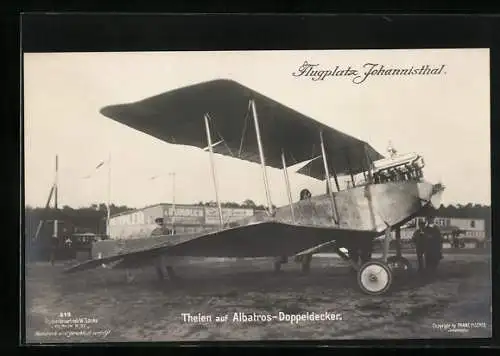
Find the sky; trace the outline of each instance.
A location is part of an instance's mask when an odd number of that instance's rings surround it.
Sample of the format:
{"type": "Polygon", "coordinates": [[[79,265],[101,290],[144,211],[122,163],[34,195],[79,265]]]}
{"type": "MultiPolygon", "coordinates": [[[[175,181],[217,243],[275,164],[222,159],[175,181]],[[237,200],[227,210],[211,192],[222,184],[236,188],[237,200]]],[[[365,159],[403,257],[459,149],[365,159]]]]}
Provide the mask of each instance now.
{"type": "MultiPolygon", "coordinates": [[[[208,153],[197,148],[169,144],[102,116],[98,111],[104,106],[136,101],[181,87],[219,78],[232,79],[329,126],[365,141],[385,156],[389,141],[399,153],[416,152],[424,156],[425,163],[424,174],[427,181],[443,183],[447,188],[443,196],[443,204],[471,203],[490,204],[490,108],[489,53],[487,49],[432,49],[424,50],[249,51],[231,52],[155,52],[24,54],[24,76],[25,204],[32,206],[44,206],[54,179],[55,154],[59,155],[58,194],[59,205],[78,207],[109,200],[114,204],[138,207],[164,202],[187,203],[216,200],[211,176],[208,153]],[[304,76],[294,76],[305,61],[324,69],[345,68],[350,67],[363,72],[365,63],[374,63],[389,68],[405,68],[426,65],[438,68],[445,65],[441,75],[391,76],[370,76],[362,84],[355,84],[350,77],[326,77],[323,81],[304,76]],[[112,161],[96,170],[96,166],[109,157],[112,161]],[[175,172],[175,189],[173,178],[170,172],[175,172]]],[[[220,200],[240,202],[250,198],[258,204],[265,204],[266,198],[260,165],[217,155],[215,160],[220,200]]],[[[324,194],[325,183],[294,173],[291,168],[289,174],[293,198],[297,198],[301,189],[307,188],[314,194],[324,194]]],[[[272,202],[279,206],[288,202],[282,171],[268,168],[272,202]]]]}

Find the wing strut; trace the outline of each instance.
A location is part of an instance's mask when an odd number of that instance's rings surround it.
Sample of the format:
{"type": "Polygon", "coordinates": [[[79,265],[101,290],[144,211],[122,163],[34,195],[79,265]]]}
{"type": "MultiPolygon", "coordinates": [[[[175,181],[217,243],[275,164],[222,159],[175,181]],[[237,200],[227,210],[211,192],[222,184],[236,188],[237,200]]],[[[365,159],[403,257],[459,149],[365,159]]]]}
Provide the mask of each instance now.
{"type": "Polygon", "coordinates": [[[328,165],[326,157],[326,153],[325,148],[323,136],[323,131],[320,131],[320,139],[322,155],[325,172],[327,182],[329,189],[328,189],[331,201],[333,214],[334,214],[334,220],[337,225],[339,223],[338,219],[338,215],[337,208],[336,206],[332,188],[328,165]]]}
{"type": "Polygon", "coordinates": [[[208,113],[204,117],[208,146],[210,159],[210,163],[215,192],[216,200],[218,209],[220,225],[221,230],[223,227],[223,217],[221,205],[219,198],[218,191],[218,183],[216,173],[215,164],[213,156],[213,148],[210,130],[209,119],[208,113]]]}
{"type": "Polygon", "coordinates": [[[295,224],[295,220],[293,202],[291,192],[290,183],[288,175],[284,151],[282,151],[282,163],[284,175],[284,177],[286,185],[288,197],[289,202],[291,211],[292,222],[295,224]]]}
{"type": "Polygon", "coordinates": [[[363,148],[368,170],[368,183],[372,183],[373,181],[372,171],[373,169],[373,163],[370,158],[366,149],[366,145],[364,145],[363,148]]]}
{"type": "Polygon", "coordinates": [[[262,169],[265,188],[267,201],[268,205],[268,214],[273,216],[273,209],[270,192],[267,174],[266,167],[265,159],[263,149],[261,138],[258,118],[254,99],[251,99],[251,104],[253,117],[257,140],[262,169]]]}

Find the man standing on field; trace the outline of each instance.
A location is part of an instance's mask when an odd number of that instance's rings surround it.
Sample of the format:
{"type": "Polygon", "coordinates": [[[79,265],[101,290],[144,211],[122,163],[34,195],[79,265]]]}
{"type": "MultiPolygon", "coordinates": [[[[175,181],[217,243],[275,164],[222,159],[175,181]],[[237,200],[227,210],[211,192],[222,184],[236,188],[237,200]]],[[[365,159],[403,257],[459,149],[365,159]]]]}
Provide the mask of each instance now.
{"type": "MultiPolygon", "coordinates": [[[[172,266],[165,266],[166,262],[164,256],[159,256],[155,267],[157,275],[160,280],[165,280],[165,272],[166,272],[170,280],[174,280],[176,277],[172,266]]],[[[151,237],[160,236],[167,236],[171,234],[170,230],[164,226],[164,218],[155,218],[155,222],[157,226],[151,233],[151,237]]]]}

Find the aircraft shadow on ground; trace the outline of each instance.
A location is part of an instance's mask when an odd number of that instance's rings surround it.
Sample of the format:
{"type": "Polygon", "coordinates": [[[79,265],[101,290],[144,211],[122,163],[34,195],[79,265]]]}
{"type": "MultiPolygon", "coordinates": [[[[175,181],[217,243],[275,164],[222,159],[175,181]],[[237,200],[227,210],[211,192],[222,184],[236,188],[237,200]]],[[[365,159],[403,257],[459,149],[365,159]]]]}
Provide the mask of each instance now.
{"type": "MultiPolygon", "coordinates": [[[[351,272],[348,267],[317,266],[313,265],[310,272],[306,274],[298,270],[286,270],[279,272],[268,270],[227,271],[226,267],[214,268],[209,270],[190,268],[178,268],[178,274],[179,278],[173,281],[168,280],[158,281],[155,274],[142,271],[133,281],[127,283],[124,270],[107,271],[108,276],[84,276],[85,282],[72,287],[78,288],[119,288],[145,288],[167,292],[179,290],[189,293],[224,293],[231,290],[246,291],[260,291],[268,293],[279,292],[295,292],[311,288],[340,289],[357,289],[357,282],[355,273],[351,272]]],[[[485,263],[477,262],[471,262],[464,265],[453,261],[442,263],[435,274],[429,275],[418,273],[414,265],[408,275],[395,275],[392,292],[399,292],[423,287],[427,285],[454,279],[463,279],[471,277],[479,273],[488,275],[488,267],[485,263]]]]}

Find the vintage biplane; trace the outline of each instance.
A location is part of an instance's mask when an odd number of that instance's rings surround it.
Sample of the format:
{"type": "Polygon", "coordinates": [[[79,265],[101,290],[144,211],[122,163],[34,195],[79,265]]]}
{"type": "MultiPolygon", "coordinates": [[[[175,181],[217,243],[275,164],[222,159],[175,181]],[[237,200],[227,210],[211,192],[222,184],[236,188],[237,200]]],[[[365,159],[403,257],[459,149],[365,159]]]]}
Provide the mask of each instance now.
{"type": "Polygon", "coordinates": [[[423,178],[423,158],[416,154],[399,155],[392,151],[390,157],[385,158],[365,142],[331,128],[291,109],[234,81],[224,79],[205,82],[178,89],[136,102],[104,107],[100,112],[105,116],[171,144],[194,146],[208,151],[221,227],[211,232],[165,236],[163,240],[140,248],[123,248],[72,267],[66,272],[74,272],[105,265],[117,268],[130,268],[162,261],[163,266],[172,265],[176,257],[275,257],[275,268],[295,257],[307,272],[313,254],[327,247],[334,250],[355,268],[360,289],[369,294],[381,294],[390,289],[395,271],[408,269],[410,265],[398,250],[395,256],[388,256],[390,239],[393,231],[438,199],[443,189],[442,185],[426,182],[423,178]],[[218,177],[213,158],[214,153],[260,164],[262,171],[262,185],[267,197],[267,210],[234,223],[225,224],[218,194],[218,177]],[[325,194],[294,201],[291,192],[287,167],[301,166],[297,172],[325,182],[327,187],[325,194]],[[268,167],[282,169],[290,204],[275,208],[272,202],[267,173],[268,167]],[[379,260],[370,259],[373,240],[383,235],[385,239],[383,258],[379,260]],[[338,178],[342,175],[351,178],[349,186],[341,190],[338,178]]]}

